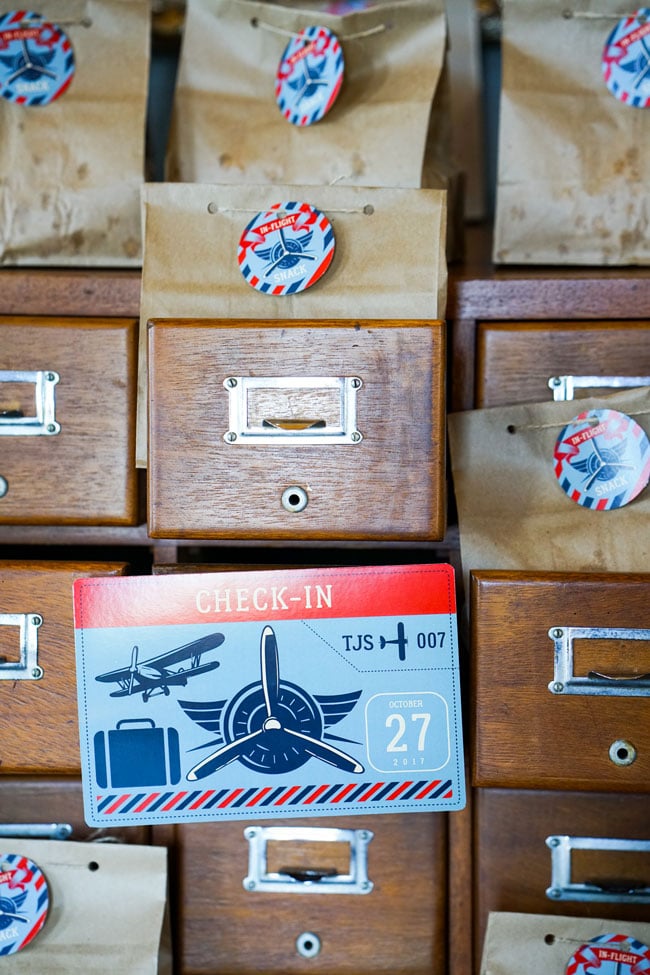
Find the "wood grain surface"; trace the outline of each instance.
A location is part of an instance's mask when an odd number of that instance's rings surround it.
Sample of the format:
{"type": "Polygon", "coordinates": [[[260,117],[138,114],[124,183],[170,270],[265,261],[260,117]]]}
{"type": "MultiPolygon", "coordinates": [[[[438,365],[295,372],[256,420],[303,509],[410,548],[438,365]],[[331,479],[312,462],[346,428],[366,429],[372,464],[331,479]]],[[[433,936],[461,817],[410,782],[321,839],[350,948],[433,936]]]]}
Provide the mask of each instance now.
{"type": "MultiPolygon", "coordinates": [[[[15,777],[4,776],[0,782],[0,822],[4,824],[67,824],[72,826],[71,841],[100,840],[146,844],[151,842],[151,830],[149,826],[117,827],[102,830],[87,826],[84,819],[82,785],[81,780],[75,777],[31,776],[24,775],[15,777]]],[[[9,842],[4,838],[0,843],[6,850],[9,842]]],[[[10,845],[16,847],[16,842],[12,841],[10,845]]]]}
{"type": "MultiPolygon", "coordinates": [[[[165,827],[160,837],[154,826],[154,841],[174,842],[174,869],[179,885],[172,893],[178,975],[236,975],[302,973],[370,975],[380,972],[402,975],[446,975],[445,905],[447,890],[446,854],[447,814],[406,814],[286,820],[273,821],[272,825],[303,825],[372,830],[374,836],[368,847],[368,875],[375,888],[367,895],[250,892],[242,884],[248,870],[248,844],[244,837],[245,822],[220,822],[172,827],[165,827]],[[303,958],[296,950],[296,937],[310,931],[319,937],[322,951],[313,958],[303,958]]],[[[312,865],[308,858],[302,864],[307,867],[312,865]]]]}
{"type": "Polygon", "coordinates": [[[238,321],[155,320],[149,328],[149,530],[153,537],[215,538],[394,539],[442,539],[446,522],[445,469],[445,350],[443,322],[256,322],[244,326],[238,321]],[[359,376],[364,383],[357,395],[357,424],[364,437],[360,444],[317,445],[293,444],[227,444],[223,438],[229,427],[229,400],[223,381],[229,376],[284,377],[359,376]],[[280,501],[284,489],[296,485],[306,491],[310,502],[302,512],[285,511],[280,501]]]}
{"type": "MultiPolygon", "coordinates": [[[[553,694],[548,686],[554,679],[554,643],[548,634],[551,627],[650,628],[649,575],[641,574],[489,572],[470,573],[471,607],[471,630],[473,785],[498,787],[577,789],[597,791],[650,792],[650,727],[647,697],[553,694]],[[609,758],[609,748],[616,740],[627,740],[637,749],[636,761],[626,766],[617,765],[609,758]]],[[[583,641],[575,657],[574,674],[586,675],[591,670],[617,678],[650,673],[650,641],[583,641]]]]}
{"type": "MultiPolygon", "coordinates": [[[[477,789],[474,802],[474,870],[473,887],[476,907],[474,972],[478,975],[488,913],[492,911],[509,911],[537,914],[603,918],[650,922],[650,905],[641,903],[601,902],[553,900],[545,894],[551,883],[551,852],[545,841],[547,837],[555,835],[642,840],[650,841],[650,824],[647,795],[497,789],[477,789]]],[[[571,869],[571,882],[637,887],[650,885],[650,853],[598,851],[573,851],[571,869]]]]}
{"type": "MultiPolygon", "coordinates": [[[[123,563],[2,561],[0,565],[0,614],[37,614],[44,620],[38,631],[38,666],[44,670],[40,680],[7,680],[2,682],[4,705],[0,714],[0,775],[27,774],[44,774],[79,775],[80,765],[72,589],[75,578],[123,575],[127,568],[123,563]]],[[[20,659],[18,627],[4,624],[0,629],[0,652],[11,663],[20,659]]]]}
{"type": "MultiPolygon", "coordinates": [[[[547,383],[551,377],[567,375],[580,376],[650,376],[650,320],[627,322],[585,322],[551,321],[543,323],[523,322],[499,323],[479,323],[477,334],[477,365],[475,402],[478,408],[551,400],[554,396],[547,383]]],[[[588,389],[579,395],[589,395],[588,389]]]]}
{"type": "MultiPolygon", "coordinates": [[[[44,370],[58,372],[60,379],[55,388],[55,413],[62,430],[54,436],[5,436],[1,437],[0,474],[8,482],[8,490],[0,500],[0,524],[136,525],[138,518],[138,482],[134,459],[137,323],[134,319],[10,318],[0,319],[0,369],[33,371],[44,370]]],[[[25,415],[35,415],[34,384],[0,384],[0,409],[11,409],[18,385],[31,387],[31,406],[21,402],[25,415]]]]}

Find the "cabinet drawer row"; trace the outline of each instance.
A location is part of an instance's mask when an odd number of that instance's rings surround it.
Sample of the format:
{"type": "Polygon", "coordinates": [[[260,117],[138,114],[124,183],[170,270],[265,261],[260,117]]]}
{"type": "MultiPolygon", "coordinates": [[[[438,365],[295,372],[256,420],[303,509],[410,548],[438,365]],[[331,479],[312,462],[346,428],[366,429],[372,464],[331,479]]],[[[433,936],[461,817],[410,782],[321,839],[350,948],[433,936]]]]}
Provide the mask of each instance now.
{"type": "MultiPolygon", "coordinates": [[[[440,321],[394,321],[268,322],[159,320],[149,323],[149,437],[147,519],[150,535],[156,538],[441,540],[446,530],[445,451],[446,326],[440,321]]],[[[122,319],[0,319],[0,524],[135,525],[141,516],[134,443],[137,410],[147,408],[145,390],[137,395],[137,322],[122,319]]]]}

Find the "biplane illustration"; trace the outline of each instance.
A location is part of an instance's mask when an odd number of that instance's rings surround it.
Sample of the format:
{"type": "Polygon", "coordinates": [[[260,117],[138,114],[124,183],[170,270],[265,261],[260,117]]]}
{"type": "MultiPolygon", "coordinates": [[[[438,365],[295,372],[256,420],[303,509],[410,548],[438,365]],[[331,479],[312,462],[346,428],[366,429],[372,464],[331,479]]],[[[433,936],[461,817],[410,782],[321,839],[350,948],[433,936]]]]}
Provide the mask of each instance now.
{"type": "Polygon", "coordinates": [[[119,668],[97,676],[96,681],[119,684],[119,689],[111,692],[110,697],[125,697],[135,694],[141,693],[145,704],[151,697],[162,694],[169,697],[171,686],[186,686],[190,678],[214,670],[220,666],[219,661],[201,662],[201,658],[204,653],[215,649],[223,643],[226,637],[220,633],[213,633],[179,647],[142,661],[138,661],[139,653],[138,645],[132,648],[130,665],[119,668]],[[185,668],[181,666],[174,669],[175,665],[184,663],[189,660],[189,667],[185,668]]]}

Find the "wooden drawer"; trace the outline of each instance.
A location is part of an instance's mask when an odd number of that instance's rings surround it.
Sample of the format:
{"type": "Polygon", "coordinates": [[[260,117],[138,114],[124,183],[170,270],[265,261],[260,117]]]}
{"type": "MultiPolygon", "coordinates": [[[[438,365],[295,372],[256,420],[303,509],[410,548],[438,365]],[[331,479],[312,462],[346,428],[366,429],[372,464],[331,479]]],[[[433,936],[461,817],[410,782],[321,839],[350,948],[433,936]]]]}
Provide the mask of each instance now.
{"type": "MultiPolygon", "coordinates": [[[[246,889],[244,882],[249,875],[249,844],[245,837],[246,822],[185,825],[169,829],[154,827],[154,842],[169,843],[172,877],[173,936],[177,951],[177,975],[211,975],[217,971],[236,975],[320,972],[328,975],[407,971],[412,975],[443,975],[445,968],[446,836],[448,819],[443,814],[390,814],[347,819],[338,817],[284,821],[291,829],[301,826],[372,831],[373,837],[367,845],[367,878],[373,889],[368,893],[322,893],[317,881],[297,893],[246,889]]],[[[335,869],[338,873],[349,868],[349,848],[347,843],[302,841],[267,842],[266,868],[270,872],[335,869]]]]}
{"type": "Polygon", "coordinates": [[[650,723],[648,719],[650,656],[650,574],[590,574],[478,571],[470,574],[473,741],[473,780],[475,785],[526,788],[548,788],[650,792],[650,723]]]}
{"type": "MultiPolygon", "coordinates": [[[[555,321],[551,322],[482,322],[477,329],[476,391],[475,396],[477,408],[552,400],[554,394],[547,384],[552,377],[572,376],[581,377],[648,377],[650,382],[650,321],[592,322],[555,321]]],[[[574,397],[594,394],[594,386],[574,391],[574,397]]],[[[609,393],[615,388],[613,384],[604,388],[609,393]]]]}
{"type": "Polygon", "coordinates": [[[623,921],[650,921],[650,823],[647,795],[480,789],[474,793],[474,812],[475,968],[477,972],[489,911],[499,911],[619,919],[623,921]],[[571,860],[569,873],[561,876],[567,849],[571,860]],[[616,849],[604,849],[607,840],[617,840],[616,849]],[[649,847],[646,851],[638,850],[640,840],[649,847]]]}
{"type": "Polygon", "coordinates": [[[149,529],[153,537],[291,539],[442,539],[445,531],[445,495],[444,324],[440,322],[276,322],[157,320],[149,323],[149,529]]]}
{"type": "Polygon", "coordinates": [[[67,318],[1,318],[0,329],[0,524],[136,525],[138,517],[137,481],[134,455],[137,342],[136,320],[67,318]]]}
{"type": "Polygon", "coordinates": [[[5,776],[0,783],[0,824],[65,824],[72,827],[71,839],[77,841],[110,837],[111,841],[128,842],[143,844],[149,843],[151,838],[150,827],[124,827],[103,831],[86,825],[83,814],[82,784],[80,779],[23,776],[15,777],[5,776]]]}
{"type": "Polygon", "coordinates": [[[4,706],[0,715],[0,774],[79,774],[80,766],[72,589],[75,578],[123,574],[127,567],[121,563],[94,563],[6,561],[0,563],[0,659],[0,675],[3,679],[4,706]]]}

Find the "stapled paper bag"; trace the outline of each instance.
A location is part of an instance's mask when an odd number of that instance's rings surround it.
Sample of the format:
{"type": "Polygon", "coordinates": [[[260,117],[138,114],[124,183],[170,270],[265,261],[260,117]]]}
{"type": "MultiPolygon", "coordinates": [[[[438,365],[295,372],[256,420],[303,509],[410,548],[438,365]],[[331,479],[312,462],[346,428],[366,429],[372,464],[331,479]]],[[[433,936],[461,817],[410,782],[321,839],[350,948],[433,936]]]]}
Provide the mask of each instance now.
{"type": "MultiPolygon", "coordinates": [[[[432,107],[437,96],[446,97],[438,86],[445,62],[446,30],[443,0],[382,0],[362,7],[350,4],[342,14],[330,3],[263,2],[259,0],[189,0],[174,100],[168,156],[168,178],[175,181],[198,182],[329,184],[335,180],[353,185],[384,186],[420,186],[432,107]]],[[[437,119],[434,155],[449,156],[449,134],[437,119]]]]}
{"type": "Polygon", "coordinates": [[[578,917],[502,912],[490,912],[483,947],[480,975],[520,975],[525,971],[527,975],[585,975],[590,971],[611,972],[627,975],[647,970],[650,964],[650,924],[588,917],[578,917]]]}
{"type": "Polygon", "coordinates": [[[8,909],[14,914],[14,923],[0,929],[0,953],[10,955],[5,961],[13,973],[45,973],[53,975],[106,975],[120,970],[133,975],[172,975],[167,913],[167,852],[166,848],[108,842],[83,842],[6,838],[1,841],[0,860],[4,915],[8,909]],[[16,949],[16,938],[29,939],[23,948],[16,949]]]}
{"type": "Polygon", "coordinates": [[[141,299],[137,461],[146,467],[146,392],[147,388],[146,323],[151,318],[315,319],[441,319],[445,314],[447,271],[445,254],[446,192],[434,190],[337,186],[231,186],[227,184],[147,184],[142,191],[145,241],[141,299]]]}
{"type": "Polygon", "coordinates": [[[623,0],[504,0],[498,175],[493,256],[497,263],[589,264],[594,265],[644,265],[650,263],[646,188],[650,179],[650,155],[643,149],[650,144],[650,23],[644,23],[643,6],[623,0]]]}
{"type": "Polygon", "coordinates": [[[0,0],[0,142],[0,265],[139,266],[142,258],[139,191],[144,179],[144,142],[149,60],[150,17],[148,0],[46,0],[31,14],[10,0],[0,0]]]}
{"type": "MultiPolygon", "coordinates": [[[[571,489],[583,497],[572,499],[556,474],[555,444],[566,426],[583,412],[609,410],[629,417],[640,444],[650,427],[650,392],[646,387],[604,397],[493,408],[451,414],[448,419],[450,456],[460,532],[461,555],[465,577],[474,569],[561,571],[643,572],[648,568],[648,527],[650,516],[650,487],[645,487],[631,500],[616,508],[598,509],[612,484],[611,497],[617,498],[626,488],[616,480],[631,477],[637,460],[624,457],[618,440],[613,438],[599,457],[595,447],[588,452],[589,440],[584,438],[585,457],[576,455],[576,481],[571,489]],[[577,502],[593,498],[601,498],[589,507],[577,502]]],[[[639,472],[647,477],[649,460],[647,448],[639,472]]]]}

